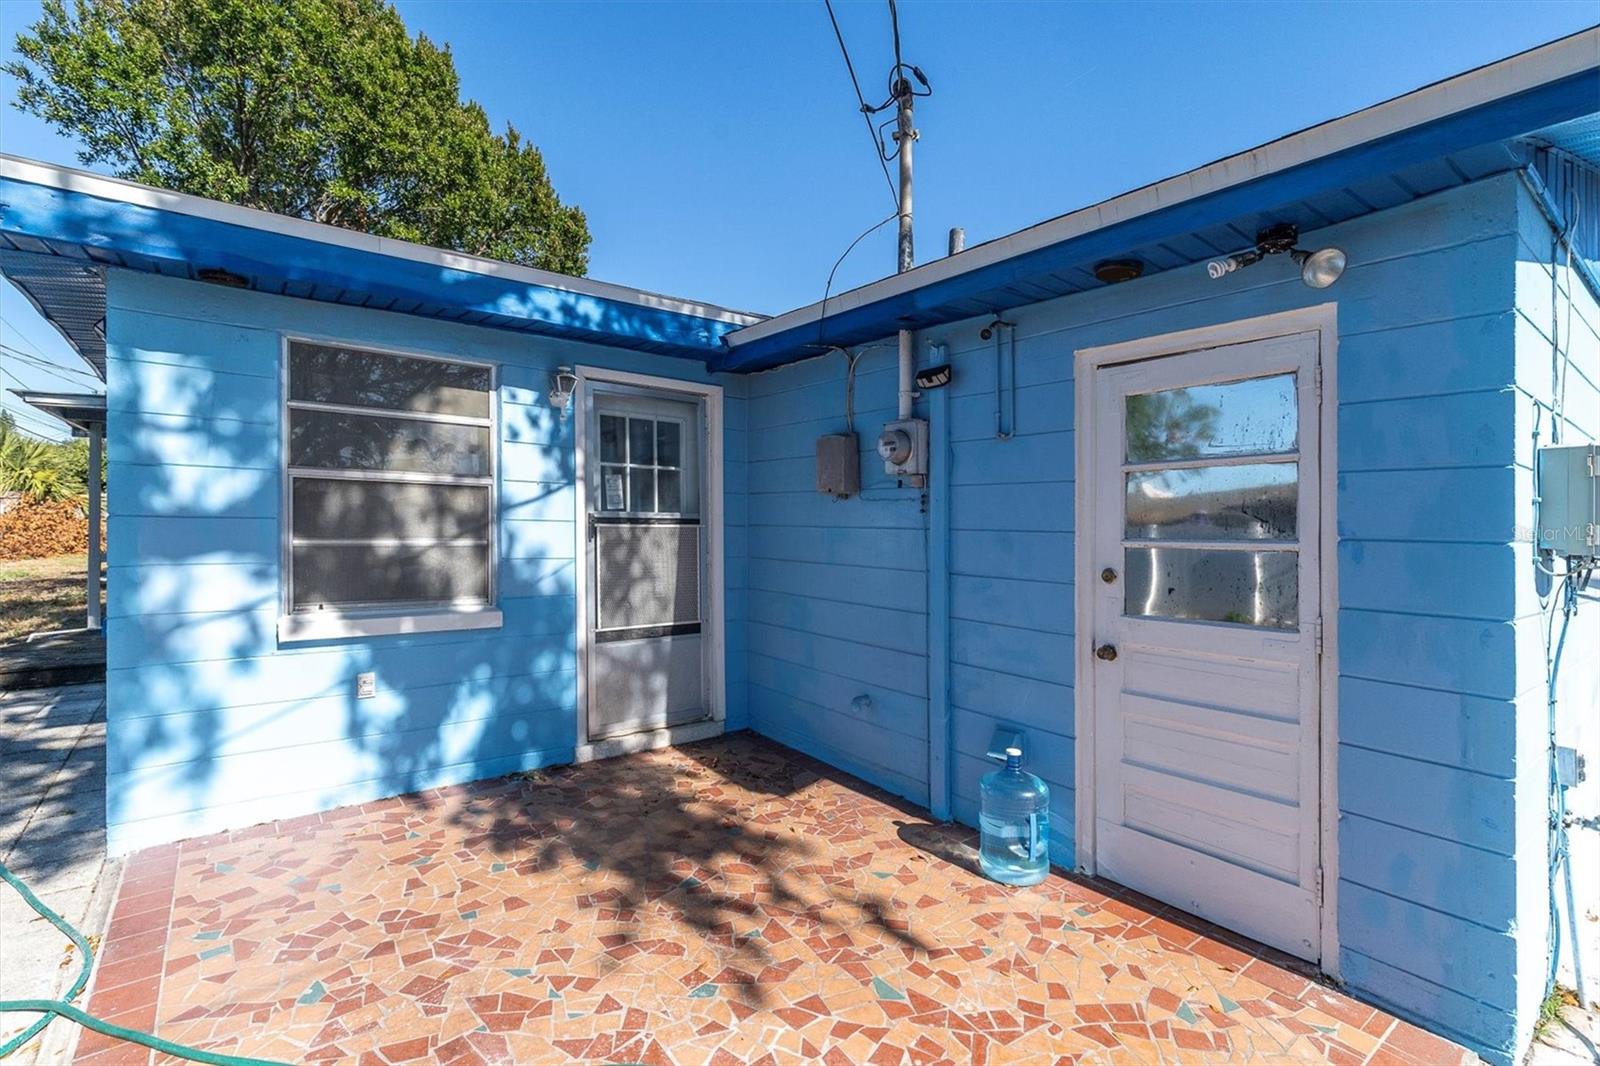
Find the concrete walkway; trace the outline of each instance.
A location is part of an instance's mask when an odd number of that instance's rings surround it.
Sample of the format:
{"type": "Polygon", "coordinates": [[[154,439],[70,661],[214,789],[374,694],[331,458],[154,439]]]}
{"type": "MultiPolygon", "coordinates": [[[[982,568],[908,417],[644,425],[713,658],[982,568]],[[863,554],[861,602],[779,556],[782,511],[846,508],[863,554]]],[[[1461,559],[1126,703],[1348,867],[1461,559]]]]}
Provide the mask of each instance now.
{"type": "MultiPolygon", "coordinates": [[[[102,684],[0,693],[0,860],[47,904],[93,940],[103,931],[116,880],[105,859],[105,704],[102,684]]],[[[0,882],[0,999],[53,998],[63,993],[82,965],[67,939],[31,909],[11,887],[0,882]]],[[[58,1021],[6,1063],[65,1062],[76,1039],[76,1026],[58,1021]]],[[[29,1026],[36,1016],[0,1014],[0,1041],[29,1026]]]]}

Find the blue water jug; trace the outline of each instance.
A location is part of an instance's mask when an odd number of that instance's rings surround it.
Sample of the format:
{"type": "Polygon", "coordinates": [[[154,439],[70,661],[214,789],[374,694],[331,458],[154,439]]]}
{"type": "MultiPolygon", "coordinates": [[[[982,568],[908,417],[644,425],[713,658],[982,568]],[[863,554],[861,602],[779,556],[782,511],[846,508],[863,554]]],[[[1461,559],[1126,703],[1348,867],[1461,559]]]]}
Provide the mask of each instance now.
{"type": "Polygon", "coordinates": [[[1043,881],[1048,873],[1048,817],[1049,788],[1042,779],[1021,769],[1021,749],[1006,748],[1006,768],[985,774],[980,781],[980,867],[986,876],[1003,884],[1032,885],[1043,881]]]}

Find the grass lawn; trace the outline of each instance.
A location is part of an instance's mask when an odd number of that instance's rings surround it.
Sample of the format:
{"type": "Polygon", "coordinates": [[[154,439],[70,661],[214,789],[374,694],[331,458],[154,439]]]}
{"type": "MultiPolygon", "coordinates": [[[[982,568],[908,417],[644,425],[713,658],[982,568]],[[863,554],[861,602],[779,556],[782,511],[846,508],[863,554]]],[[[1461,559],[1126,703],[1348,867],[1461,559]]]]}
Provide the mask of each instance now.
{"type": "Polygon", "coordinates": [[[22,639],[32,633],[80,627],[84,624],[86,571],[86,556],[79,554],[28,560],[0,561],[0,644],[22,639]]]}

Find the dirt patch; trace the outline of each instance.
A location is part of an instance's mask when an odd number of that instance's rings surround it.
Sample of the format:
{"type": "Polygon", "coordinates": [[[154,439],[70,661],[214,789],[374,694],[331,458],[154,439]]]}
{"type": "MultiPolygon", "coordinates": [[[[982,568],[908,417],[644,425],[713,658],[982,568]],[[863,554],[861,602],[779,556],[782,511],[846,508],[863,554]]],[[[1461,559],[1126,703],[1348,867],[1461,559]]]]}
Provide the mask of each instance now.
{"type": "Polygon", "coordinates": [[[83,625],[86,605],[86,557],[80,554],[37,559],[0,562],[0,645],[21,640],[34,633],[79,627],[83,625]]]}

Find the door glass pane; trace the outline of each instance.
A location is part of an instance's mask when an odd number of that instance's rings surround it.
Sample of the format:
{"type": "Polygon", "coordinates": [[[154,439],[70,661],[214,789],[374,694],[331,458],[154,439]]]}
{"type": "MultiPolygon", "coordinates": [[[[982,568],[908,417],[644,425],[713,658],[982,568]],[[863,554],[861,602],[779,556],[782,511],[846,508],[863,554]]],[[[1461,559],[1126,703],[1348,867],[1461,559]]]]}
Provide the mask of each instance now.
{"type": "Polygon", "coordinates": [[[1224,622],[1285,629],[1296,629],[1298,618],[1298,553],[1293,551],[1260,551],[1212,549],[1125,547],[1126,596],[1124,613],[1128,616],[1224,622]]]}
{"type": "Polygon", "coordinates": [[[291,345],[290,399],[483,418],[489,417],[491,373],[486,367],[407,357],[343,347],[296,342],[291,345]]]}
{"type": "Polygon", "coordinates": [[[679,513],[683,511],[681,487],[681,476],[679,471],[663,469],[657,472],[658,499],[657,498],[658,511],[666,513],[679,513]]]}
{"type": "Polygon", "coordinates": [[[607,511],[623,511],[627,509],[627,468],[620,465],[607,465],[602,468],[600,502],[601,509],[607,511]]]}
{"type": "Polygon", "coordinates": [[[637,465],[652,465],[655,461],[654,457],[655,423],[650,419],[630,418],[628,422],[629,426],[629,463],[637,465]]]}
{"type": "Polygon", "coordinates": [[[656,424],[657,465],[668,467],[681,467],[680,441],[681,427],[679,423],[668,421],[661,421],[656,424]]]}
{"type": "Polygon", "coordinates": [[[652,512],[656,510],[655,484],[655,472],[652,468],[629,467],[629,503],[628,510],[632,512],[652,512]]]}
{"type": "Polygon", "coordinates": [[[626,462],[624,435],[626,421],[623,417],[611,415],[600,415],[600,455],[602,462],[626,462]]]}
{"type": "Polygon", "coordinates": [[[290,410],[290,464],[297,467],[414,472],[475,477],[489,476],[490,470],[490,433],[488,427],[313,410],[290,410]]]}
{"type": "Polygon", "coordinates": [[[1180,468],[1127,474],[1125,536],[1135,539],[1190,540],[1294,540],[1297,534],[1298,464],[1289,463],[1180,468]]]}
{"type": "Polygon", "coordinates": [[[1297,408],[1294,373],[1126,396],[1126,453],[1128,462],[1149,462],[1247,454],[1278,454],[1295,450],[1297,439],[1297,408]]]}

